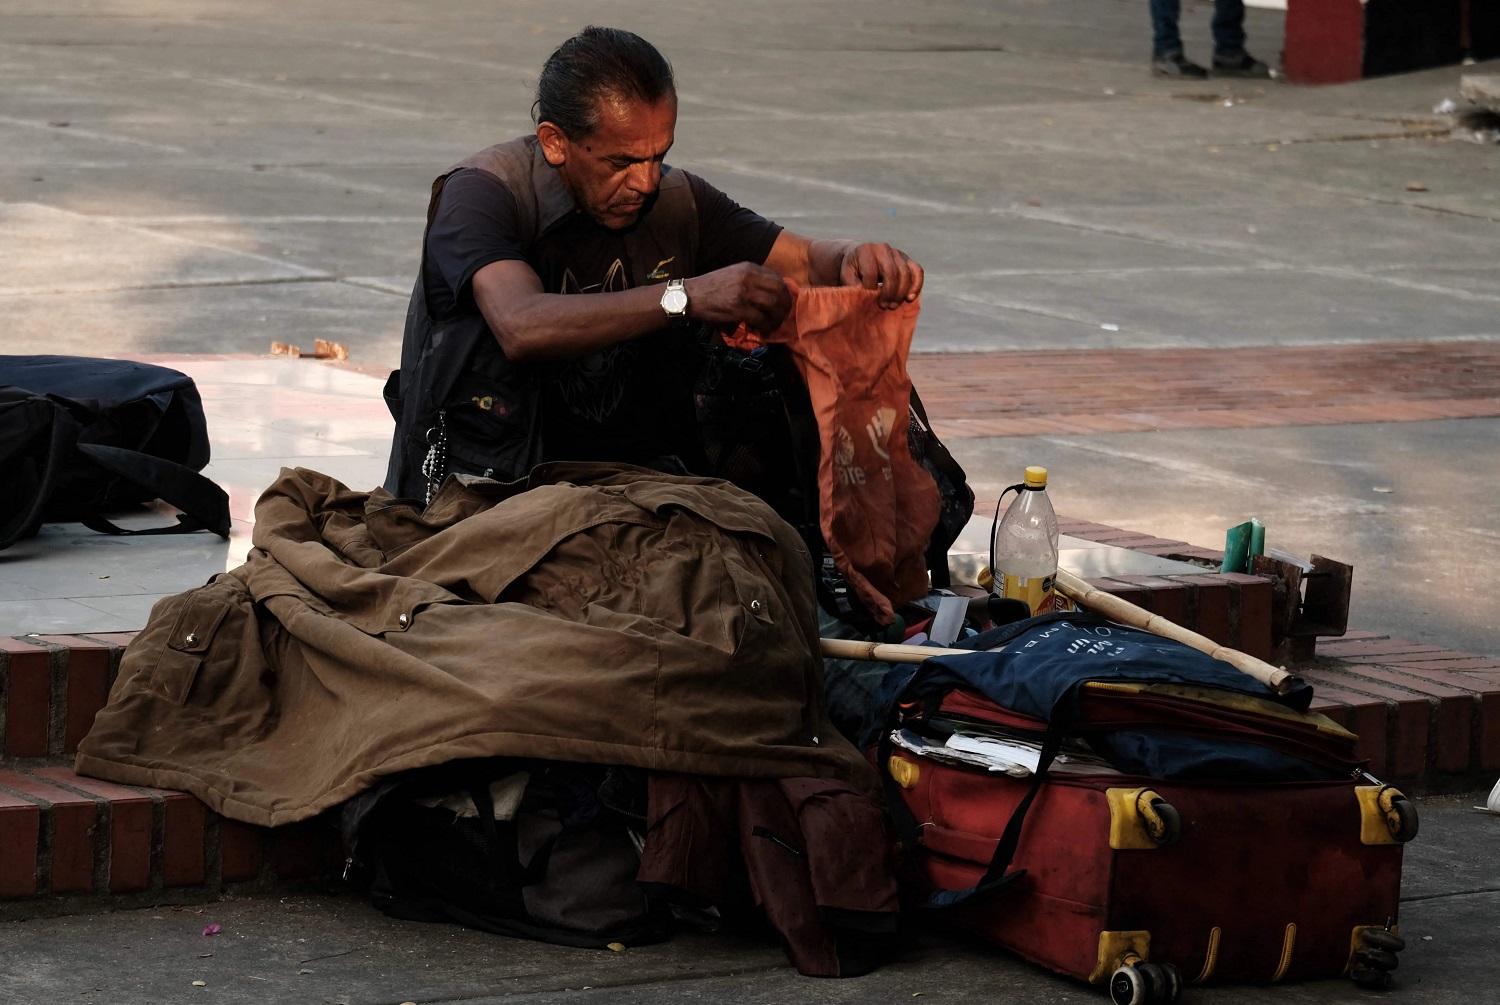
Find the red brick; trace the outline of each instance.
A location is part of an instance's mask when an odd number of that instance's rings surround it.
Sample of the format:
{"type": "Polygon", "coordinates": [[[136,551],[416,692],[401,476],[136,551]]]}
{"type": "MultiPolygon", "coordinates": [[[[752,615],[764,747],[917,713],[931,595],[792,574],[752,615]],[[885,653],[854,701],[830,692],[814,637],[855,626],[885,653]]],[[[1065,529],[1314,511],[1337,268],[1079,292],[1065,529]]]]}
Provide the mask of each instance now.
{"type": "Polygon", "coordinates": [[[1430,659],[1405,663],[1403,667],[1408,666],[1418,669],[1425,669],[1470,672],[1500,672],[1500,662],[1479,657],[1472,657],[1455,654],[1453,659],[1430,659]]]}
{"type": "Polygon", "coordinates": [[[1461,773],[1469,770],[1471,729],[1475,703],[1470,692],[1450,687],[1384,667],[1360,665],[1344,669],[1349,676],[1391,684],[1437,699],[1437,735],[1435,739],[1435,769],[1447,773],[1461,773]]]}
{"type": "Polygon", "coordinates": [[[1417,678],[1458,690],[1472,693],[1475,706],[1474,712],[1479,718],[1479,744],[1477,770],[1488,772],[1500,770],[1500,679],[1490,680],[1476,679],[1475,675],[1417,668],[1409,664],[1403,664],[1387,669],[1406,677],[1417,678]]]}
{"type": "Polygon", "coordinates": [[[1129,550],[1158,557],[1169,557],[1180,554],[1188,546],[1184,542],[1164,541],[1159,544],[1133,547],[1129,550]]]}
{"type": "MultiPolygon", "coordinates": [[[[1274,360],[1253,357],[1254,350],[1222,349],[1209,353],[1178,350],[1100,350],[1081,360],[1076,352],[979,353],[940,357],[929,363],[922,354],[913,354],[908,364],[916,382],[926,393],[929,413],[940,432],[959,424],[1021,432],[1073,425],[1082,428],[1251,427],[1255,426],[1485,415],[1500,413],[1495,364],[1500,349],[1408,343],[1382,347],[1290,347],[1278,352],[1274,360]],[[1013,408],[998,411],[986,401],[988,389],[1019,365],[1027,369],[1031,388],[1012,397],[1013,408]],[[1463,385],[1464,397],[1435,397],[1433,390],[1463,385]],[[1186,371],[1210,375],[1185,382],[1172,376],[1186,371]],[[997,420],[975,422],[965,417],[983,415],[997,420]],[[1112,389],[1101,396],[1097,389],[1106,382],[1112,389]],[[1255,398],[1243,392],[1246,387],[1258,389],[1255,398]]],[[[1358,31],[1353,32],[1354,46],[1340,53],[1359,61],[1358,31]]],[[[1350,23],[1359,26],[1358,9],[1350,23]]]]}
{"type": "Polygon", "coordinates": [[[1396,777],[1406,779],[1422,777],[1426,770],[1426,752],[1428,743],[1430,703],[1425,698],[1363,678],[1353,678],[1345,674],[1328,671],[1321,667],[1301,669],[1302,675],[1310,681],[1360,693],[1382,700],[1390,707],[1394,722],[1394,744],[1387,752],[1386,771],[1396,777]]]}
{"type": "Polygon", "coordinates": [[[64,723],[64,753],[75,753],[78,744],[91,728],[96,714],[105,705],[108,695],[111,664],[116,647],[79,636],[45,636],[38,636],[37,641],[66,647],[66,699],[64,723]]]}
{"type": "MultiPolygon", "coordinates": [[[[1093,532],[1098,531],[1110,532],[1112,534],[1120,529],[1115,526],[1108,526],[1103,523],[1096,523],[1092,520],[1082,520],[1069,516],[1058,516],[1058,529],[1066,534],[1072,534],[1076,537],[1082,537],[1079,531],[1093,532]]],[[[990,499],[990,511],[995,507],[995,499],[990,499]]]]}
{"type": "MultiPolygon", "coordinates": [[[[1493,686],[1500,686],[1500,671],[1491,672],[1485,671],[1461,670],[1460,672],[1462,676],[1482,682],[1487,688],[1493,686]]],[[[1403,669],[1409,669],[1409,667],[1403,667],[1403,669]]]]}
{"type": "Polygon", "coordinates": [[[1378,664],[1386,669],[1411,677],[1478,694],[1500,693],[1500,683],[1490,682],[1479,679],[1468,673],[1447,671],[1442,669],[1427,669],[1410,664],[1378,664]]]}
{"type": "Polygon", "coordinates": [[[336,872],[342,859],[340,839],[337,830],[322,820],[314,820],[273,828],[267,832],[268,856],[274,875],[281,880],[309,879],[336,872]]]}
{"type": "Polygon", "coordinates": [[[1175,557],[1183,560],[1196,559],[1210,561],[1217,565],[1221,565],[1224,557],[1223,550],[1202,547],[1188,546],[1167,553],[1166,557],[1175,557]]]}
{"type": "Polygon", "coordinates": [[[131,643],[138,633],[134,632],[123,632],[119,633],[92,633],[85,637],[124,649],[131,643]]]}
{"type": "Polygon", "coordinates": [[[1419,653],[1435,653],[1448,652],[1441,647],[1390,638],[1374,639],[1351,639],[1346,638],[1327,643],[1321,648],[1325,655],[1343,660],[1348,660],[1357,656],[1414,654],[1419,653]]]}
{"type": "Polygon", "coordinates": [[[161,837],[161,873],[164,887],[197,886],[206,880],[205,839],[207,808],[196,798],[185,792],[141,787],[142,791],[154,798],[160,799],[163,805],[163,831],[161,837]]]}
{"type": "Polygon", "coordinates": [[[4,754],[9,757],[41,757],[47,754],[51,706],[50,651],[18,639],[0,637],[0,653],[5,665],[7,698],[4,710],[4,754]]]}
{"type": "Polygon", "coordinates": [[[1349,713],[1351,706],[1324,696],[1320,690],[1314,696],[1309,706],[1309,712],[1321,715],[1350,731],[1355,732],[1348,724],[1351,717],[1349,713]]]}
{"type": "Polygon", "coordinates": [[[1130,577],[1150,590],[1150,611],[1180,626],[1191,628],[1196,628],[1188,623],[1190,602],[1190,588],[1185,584],[1166,577],[1130,577]]]}
{"type": "Polygon", "coordinates": [[[1408,649],[1386,638],[1368,642],[1327,642],[1319,646],[1319,652],[1332,660],[1342,660],[1348,663],[1418,663],[1443,653],[1443,648],[1408,649]]]}
{"type": "Polygon", "coordinates": [[[41,892],[57,894],[87,892],[93,888],[96,826],[99,811],[93,800],[50,784],[29,774],[0,770],[0,785],[39,802],[46,824],[43,830],[44,848],[50,846],[50,867],[38,886],[41,892]]]}
{"type": "Polygon", "coordinates": [[[1215,574],[1173,576],[1169,578],[1190,585],[1194,592],[1196,605],[1196,624],[1192,626],[1194,631],[1222,645],[1233,646],[1232,629],[1230,614],[1231,595],[1229,586],[1215,574]]]}
{"type": "Polygon", "coordinates": [[[1090,535],[1090,539],[1096,543],[1108,544],[1118,547],[1129,549],[1135,544],[1148,545],[1159,543],[1163,543],[1163,539],[1130,531],[1116,530],[1112,532],[1095,532],[1090,535]]]}
{"type": "Polygon", "coordinates": [[[150,797],[137,790],[79,775],[66,768],[41,768],[34,773],[46,780],[77,789],[109,804],[108,891],[114,893],[145,889],[151,885],[151,851],[153,840],[153,811],[150,797]]]}
{"type": "Polygon", "coordinates": [[[1325,644],[1337,644],[1347,641],[1383,639],[1390,638],[1386,634],[1369,630],[1349,629],[1342,636],[1334,637],[1324,636],[1331,641],[1325,644]]]}
{"type": "Polygon", "coordinates": [[[1422,666],[1444,665],[1450,668],[1453,661],[1444,662],[1441,657],[1441,651],[1431,652],[1350,653],[1336,649],[1327,649],[1322,653],[1329,658],[1352,664],[1380,664],[1393,666],[1410,663],[1422,666]]]}
{"type": "Polygon", "coordinates": [[[1085,580],[1089,585],[1133,604],[1144,607],[1145,603],[1146,590],[1135,585],[1125,580],[1100,577],[1085,580]]]}
{"type": "Polygon", "coordinates": [[[260,875],[263,861],[263,839],[266,830],[235,821],[221,818],[219,825],[219,840],[222,881],[227,883],[252,881],[260,875]]]}
{"type": "Polygon", "coordinates": [[[38,859],[40,831],[40,808],[30,802],[0,791],[0,899],[34,897],[40,890],[38,859]]]}
{"type": "Polygon", "coordinates": [[[1068,523],[1066,530],[1060,526],[1060,532],[1074,537],[1097,542],[1102,537],[1118,536],[1122,533],[1119,529],[1088,521],[1077,521],[1068,523]]]}
{"type": "Polygon", "coordinates": [[[1321,684],[1316,685],[1315,693],[1318,697],[1343,703],[1345,710],[1342,719],[1329,715],[1358,737],[1355,750],[1356,757],[1369,762],[1369,770],[1378,776],[1384,775],[1390,770],[1387,748],[1387,727],[1388,707],[1384,701],[1321,684]]]}
{"type": "Polygon", "coordinates": [[[1225,573],[1220,575],[1229,586],[1233,595],[1232,609],[1238,615],[1234,619],[1237,626],[1235,648],[1263,660],[1269,660],[1272,653],[1272,615],[1274,599],[1272,580],[1257,576],[1235,573],[1225,573]]]}

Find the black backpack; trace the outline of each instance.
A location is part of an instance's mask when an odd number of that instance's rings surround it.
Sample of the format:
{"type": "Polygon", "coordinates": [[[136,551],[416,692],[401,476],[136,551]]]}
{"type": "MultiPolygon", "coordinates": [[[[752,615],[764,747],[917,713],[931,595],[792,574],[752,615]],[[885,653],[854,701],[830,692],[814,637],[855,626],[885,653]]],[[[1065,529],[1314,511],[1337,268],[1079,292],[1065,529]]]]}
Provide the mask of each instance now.
{"type": "Polygon", "coordinates": [[[103,515],[158,498],[183,511],[177,525],[130,533],[159,533],[206,529],[227,538],[230,524],[227,494],[199,472],[209,461],[209,442],[201,399],[191,377],[167,368],[132,361],[60,356],[0,356],[0,529],[0,550],[34,534],[43,522],[79,522],[104,533],[126,533],[106,520],[103,515]]]}
{"type": "Polygon", "coordinates": [[[374,906],[388,915],[409,920],[456,923],[479,930],[566,946],[602,948],[612,943],[639,945],[664,940],[671,932],[670,914],[636,882],[645,820],[646,781],[643,771],[623,768],[499,757],[457,761],[402,773],[346,802],[341,815],[348,860],[345,879],[368,892],[374,906]]]}

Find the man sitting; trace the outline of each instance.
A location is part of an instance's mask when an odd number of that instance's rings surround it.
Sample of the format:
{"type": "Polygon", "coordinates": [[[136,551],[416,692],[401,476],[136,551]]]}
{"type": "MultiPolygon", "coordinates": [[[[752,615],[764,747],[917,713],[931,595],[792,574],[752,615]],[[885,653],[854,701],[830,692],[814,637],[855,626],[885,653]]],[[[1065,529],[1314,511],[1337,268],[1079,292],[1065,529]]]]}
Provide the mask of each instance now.
{"type": "Polygon", "coordinates": [[[399,371],[393,373],[385,392],[397,422],[386,487],[398,496],[429,498],[446,474],[462,472],[514,480],[542,460],[613,460],[697,473],[706,471],[694,419],[691,389],[701,362],[693,323],[769,332],[783,321],[792,301],[784,279],[807,285],[857,285],[877,290],[884,307],[916,299],[924,280],[921,267],[890,245],[801,238],[734,202],[706,181],[664,163],[674,138],[678,104],[671,67],[650,43],[624,30],[589,27],[557,48],[542,69],[534,112],[536,133],[484,149],[434,181],[420,275],[410,304],[399,371]]]}

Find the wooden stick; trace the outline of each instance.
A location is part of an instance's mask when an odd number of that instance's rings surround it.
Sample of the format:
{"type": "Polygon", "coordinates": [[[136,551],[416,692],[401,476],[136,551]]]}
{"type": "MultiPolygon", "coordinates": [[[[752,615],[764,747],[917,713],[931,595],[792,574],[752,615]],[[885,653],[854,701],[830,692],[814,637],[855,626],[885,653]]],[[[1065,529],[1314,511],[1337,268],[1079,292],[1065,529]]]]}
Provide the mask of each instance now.
{"type": "MultiPolygon", "coordinates": [[[[1282,695],[1302,683],[1299,677],[1247,654],[1224,646],[1117,597],[1094,588],[1066,571],[1058,570],[1056,588],[1070,599],[1117,622],[1179,642],[1226,662],[1282,695]]],[[[881,661],[899,663],[919,663],[936,656],[971,654],[973,650],[967,650],[825,638],[820,640],[822,656],[833,658],[881,661]]]]}
{"type": "Polygon", "coordinates": [[[1064,570],[1059,570],[1056,579],[1056,590],[1076,603],[1116,621],[1184,644],[1230,664],[1280,694],[1286,694],[1301,683],[1301,679],[1283,669],[1275,667],[1248,654],[1221,645],[1206,637],[1096,588],[1064,570]]]}
{"type": "Polygon", "coordinates": [[[822,655],[831,658],[898,663],[919,663],[936,656],[953,655],[971,655],[973,650],[952,649],[913,645],[877,643],[870,641],[822,638],[820,642],[822,655]]]}

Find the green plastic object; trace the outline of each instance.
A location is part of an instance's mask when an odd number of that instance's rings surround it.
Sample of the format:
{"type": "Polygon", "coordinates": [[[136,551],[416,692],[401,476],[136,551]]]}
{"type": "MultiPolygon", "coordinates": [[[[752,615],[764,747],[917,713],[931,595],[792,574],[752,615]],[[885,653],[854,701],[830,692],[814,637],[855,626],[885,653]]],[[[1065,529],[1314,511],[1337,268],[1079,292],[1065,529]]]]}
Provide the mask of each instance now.
{"type": "Polygon", "coordinates": [[[1220,573],[1242,573],[1247,571],[1249,562],[1249,552],[1252,535],[1252,521],[1247,521],[1227,529],[1224,556],[1220,569],[1220,573]]]}
{"type": "Polygon", "coordinates": [[[1250,522],[1251,527],[1249,544],[1247,552],[1245,571],[1250,571],[1253,567],[1253,558],[1264,554],[1265,546],[1265,527],[1258,518],[1252,518],[1250,522]]]}
{"type": "Polygon", "coordinates": [[[1226,533],[1226,541],[1220,573],[1249,573],[1253,556],[1264,554],[1265,542],[1265,527],[1257,517],[1229,528],[1226,533]]]}

